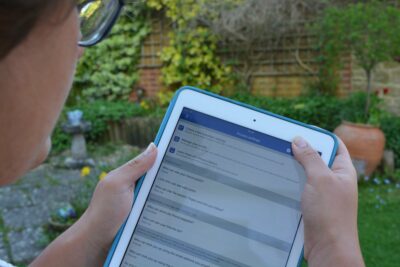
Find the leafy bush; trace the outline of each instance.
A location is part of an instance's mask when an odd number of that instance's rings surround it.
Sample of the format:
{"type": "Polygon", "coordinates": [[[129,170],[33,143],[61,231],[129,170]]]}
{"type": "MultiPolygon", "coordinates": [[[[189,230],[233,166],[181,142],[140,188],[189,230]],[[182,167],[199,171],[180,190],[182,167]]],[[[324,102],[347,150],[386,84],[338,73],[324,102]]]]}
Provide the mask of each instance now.
{"type": "MultiPolygon", "coordinates": [[[[267,110],[271,112],[326,129],[332,131],[340,124],[342,120],[349,120],[354,122],[358,122],[357,117],[364,117],[364,102],[366,97],[366,93],[356,93],[347,98],[341,99],[334,97],[325,96],[309,97],[301,97],[290,99],[281,98],[276,99],[265,97],[252,95],[243,93],[232,96],[233,99],[267,110]]],[[[88,142],[93,143],[99,142],[106,131],[110,121],[117,121],[136,116],[154,116],[161,117],[165,112],[165,107],[160,107],[158,103],[149,102],[141,105],[132,103],[125,101],[111,102],[98,100],[90,103],[86,102],[72,107],[65,108],[61,118],[53,134],[53,151],[58,152],[69,147],[70,141],[70,135],[63,133],[60,126],[66,121],[66,112],[75,109],[81,109],[84,113],[84,119],[92,123],[92,129],[87,135],[88,142]]],[[[396,156],[396,166],[400,166],[400,123],[400,118],[379,110],[379,101],[375,96],[373,99],[373,107],[375,118],[380,120],[381,128],[385,133],[387,142],[386,147],[394,151],[396,156]]]]}
{"type": "Polygon", "coordinates": [[[91,122],[93,128],[86,134],[87,142],[98,142],[108,129],[108,123],[112,121],[115,122],[129,117],[150,115],[150,111],[143,109],[139,104],[122,101],[110,102],[102,100],[98,100],[93,102],[83,102],[75,106],[67,107],[65,108],[57,125],[53,133],[52,139],[53,145],[53,151],[57,153],[69,147],[71,138],[71,136],[63,132],[61,128],[66,121],[66,112],[77,109],[82,110],[84,114],[83,116],[84,120],[91,122]]]}
{"type": "Polygon", "coordinates": [[[162,74],[163,83],[170,89],[178,88],[184,85],[192,84],[202,88],[206,88],[215,93],[222,93],[224,88],[233,86],[231,71],[229,67],[225,66],[217,55],[217,37],[212,33],[210,29],[199,24],[197,20],[198,16],[201,11],[201,5],[204,1],[200,1],[191,0],[187,1],[175,0],[151,0],[146,2],[149,7],[157,11],[164,10],[166,16],[171,22],[173,29],[169,34],[169,45],[162,50],[160,56],[163,63],[162,74]]]}
{"type": "Polygon", "coordinates": [[[274,99],[264,97],[260,97],[243,94],[234,96],[235,99],[266,110],[281,115],[326,129],[332,131],[333,131],[335,127],[341,123],[341,115],[340,115],[343,104],[343,100],[336,98],[325,96],[321,96],[312,98],[306,97],[302,97],[291,99],[280,98],[274,99]]]}
{"type": "Polygon", "coordinates": [[[368,98],[367,93],[363,92],[359,92],[351,94],[351,96],[343,100],[343,105],[340,113],[343,120],[349,121],[355,123],[361,123],[365,124],[365,123],[379,127],[381,124],[381,119],[386,113],[381,107],[382,101],[375,95],[371,95],[369,100],[370,104],[369,112],[367,115],[365,112],[365,104],[368,98]]]}
{"type": "MultiPolygon", "coordinates": [[[[365,106],[366,93],[362,92],[358,92],[346,98],[341,99],[334,97],[325,96],[309,97],[302,97],[291,99],[273,99],[265,97],[254,96],[247,94],[238,94],[232,98],[272,112],[281,115],[326,129],[332,131],[340,124],[342,120],[346,120],[358,123],[365,121],[364,104],[365,106]]],[[[400,117],[388,114],[388,113],[379,109],[380,101],[376,96],[372,96],[370,114],[368,121],[380,126],[386,137],[386,148],[394,151],[396,160],[396,166],[400,167],[400,117]]]]}
{"type": "Polygon", "coordinates": [[[78,66],[74,86],[78,95],[91,99],[105,99],[109,100],[122,99],[127,99],[134,85],[138,79],[137,66],[140,56],[142,41],[146,37],[150,30],[148,23],[144,14],[145,7],[138,4],[133,5],[127,5],[122,15],[117,22],[108,38],[96,46],[86,49],[85,53],[78,66]]]}
{"type": "Polygon", "coordinates": [[[70,147],[71,145],[71,136],[63,131],[62,128],[62,123],[66,121],[60,119],[55,128],[52,134],[52,148],[51,153],[57,153],[62,151],[70,147]]]}
{"type": "Polygon", "coordinates": [[[385,134],[386,140],[386,147],[394,151],[395,154],[396,166],[400,168],[400,117],[394,116],[386,116],[382,119],[381,128],[385,134]]]}
{"type": "Polygon", "coordinates": [[[328,87],[330,91],[336,88],[338,81],[337,75],[341,62],[341,56],[345,53],[352,53],[358,61],[358,64],[364,69],[367,79],[367,96],[366,100],[365,113],[368,114],[369,110],[372,76],[372,72],[378,63],[392,60],[400,54],[400,10],[386,1],[370,0],[372,1],[361,1],[340,7],[329,7],[324,10],[322,18],[317,23],[317,30],[316,34],[319,38],[319,46],[321,53],[320,61],[321,65],[319,76],[321,84],[328,87]]]}

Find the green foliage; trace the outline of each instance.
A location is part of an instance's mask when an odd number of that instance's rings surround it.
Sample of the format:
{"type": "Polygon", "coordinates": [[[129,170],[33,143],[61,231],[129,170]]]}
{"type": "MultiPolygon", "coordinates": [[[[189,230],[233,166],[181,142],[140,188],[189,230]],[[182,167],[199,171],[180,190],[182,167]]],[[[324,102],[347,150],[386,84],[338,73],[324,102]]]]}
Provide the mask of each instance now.
{"type": "MultiPolygon", "coordinates": [[[[70,147],[71,145],[71,136],[68,134],[62,131],[62,123],[64,123],[66,119],[61,119],[63,120],[59,120],[52,134],[52,148],[51,153],[57,153],[62,151],[70,147]]],[[[62,118],[65,117],[63,113],[62,118]]]]}
{"type": "Polygon", "coordinates": [[[343,42],[344,47],[350,48],[354,53],[360,64],[366,71],[371,70],[380,62],[389,61],[400,54],[400,10],[392,6],[381,1],[371,1],[368,3],[359,3],[352,5],[334,15],[339,20],[336,26],[336,33],[343,42]]]}
{"type": "Polygon", "coordinates": [[[216,55],[216,47],[217,38],[213,36],[209,30],[203,27],[197,27],[197,28],[185,34],[179,33],[170,33],[170,46],[165,48],[162,52],[161,59],[165,65],[162,70],[163,81],[168,87],[177,89],[183,85],[195,85],[199,87],[206,88],[215,93],[221,93],[226,85],[228,86],[227,74],[231,73],[229,67],[224,67],[216,55]]]}
{"type": "Polygon", "coordinates": [[[137,65],[140,58],[140,54],[142,42],[149,32],[149,27],[144,14],[144,6],[136,4],[134,6],[127,5],[124,12],[119,19],[108,38],[96,46],[86,49],[85,53],[78,66],[74,86],[78,91],[78,95],[82,95],[84,98],[95,99],[119,100],[128,98],[131,91],[138,78],[137,69],[137,65]]]}
{"type": "Polygon", "coordinates": [[[392,150],[395,154],[396,166],[400,168],[400,117],[392,116],[389,115],[382,118],[381,128],[385,134],[386,140],[386,147],[392,150]]]}
{"type": "Polygon", "coordinates": [[[380,100],[375,96],[372,97],[371,108],[368,118],[365,118],[364,107],[367,96],[365,92],[357,92],[346,98],[342,99],[328,96],[302,97],[290,99],[285,98],[279,99],[274,99],[265,97],[255,96],[248,94],[236,94],[233,98],[237,100],[287,117],[332,131],[344,120],[360,123],[367,121],[374,125],[380,126],[386,137],[386,148],[392,150],[395,154],[396,166],[400,167],[400,117],[388,113],[380,109],[380,100]]]}
{"type": "Polygon", "coordinates": [[[321,66],[320,73],[320,84],[326,91],[330,92],[338,86],[338,79],[337,74],[340,67],[340,56],[344,53],[352,52],[355,56],[367,75],[368,93],[366,101],[365,113],[368,114],[369,110],[369,97],[371,89],[371,72],[378,63],[391,60],[400,54],[400,10],[384,2],[372,0],[359,3],[351,4],[341,8],[335,7],[327,8],[317,26],[317,35],[320,39],[319,44],[322,55],[320,59],[321,66]]]}
{"type": "Polygon", "coordinates": [[[93,102],[83,102],[75,106],[67,107],[64,109],[60,119],[53,133],[52,139],[53,145],[53,151],[56,153],[68,148],[70,144],[71,136],[63,132],[61,127],[66,121],[66,113],[72,110],[79,109],[83,111],[84,115],[84,120],[91,122],[93,128],[85,135],[89,143],[95,143],[99,141],[107,131],[109,122],[117,122],[129,117],[149,115],[150,112],[142,108],[139,104],[131,103],[127,101],[117,101],[111,102],[102,100],[98,100],[93,102]]]}
{"type": "MultiPolygon", "coordinates": [[[[332,131],[344,120],[356,122],[364,121],[364,105],[366,97],[365,93],[360,92],[343,99],[327,96],[305,97],[300,97],[291,99],[283,98],[271,98],[251,95],[244,93],[239,93],[233,96],[234,99],[272,112],[278,114],[332,131]]],[[[154,116],[161,117],[165,112],[171,93],[166,94],[162,94],[158,101],[144,101],[140,105],[124,101],[110,102],[100,100],[90,103],[82,103],[65,109],[59,122],[53,134],[53,152],[59,152],[70,147],[70,142],[71,136],[65,133],[61,130],[61,126],[66,120],[65,112],[76,109],[81,109],[84,113],[84,119],[92,122],[93,129],[87,134],[87,139],[89,143],[98,143],[107,131],[109,122],[113,121],[117,121],[136,116],[154,116]],[[158,105],[163,102],[163,106],[158,105]]],[[[396,159],[396,166],[400,166],[400,122],[400,118],[389,114],[380,110],[380,102],[377,97],[373,97],[369,121],[379,124],[384,132],[386,137],[386,147],[394,151],[396,159]]]]}
{"type": "Polygon", "coordinates": [[[371,99],[370,111],[369,114],[365,114],[365,110],[364,109],[367,98],[367,94],[363,92],[352,93],[351,97],[346,98],[343,102],[343,106],[340,111],[340,115],[343,120],[350,121],[356,123],[366,123],[371,125],[380,126],[381,122],[381,118],[385,112],[381,108],[381,99],[374,95],[371,99]]]}
{"type": "Polygon", "coordinates": [[[312,98],[308,97],[301,97],[292,99],[280,98],[275,99],[244,94],[234,96],[235,99],[249,104],[269,111],[281,115],[326,129],[332,131],[340,124],[342,119],[340,113],[343,106],[343,100],[326,96],[320,96],[312,98]]]}
{"type": "Polygon", "coordinates": [[[166,15],[171,21],[174,26],[173,30],[169,35],[170,42],[168,46],[163,49],[160,56],[164,65],[162,71],[163,82],[167,87],[173,91],[184,85],[193,85],[198,87],[205,88],[216,93],[221,93],[224,89],[232,85],[231,78],[231,71],[229,67],[223,65],[217,54],[217,39],[208,28],[198,25],[196,21],[197,16],[201,10],[201,5],[208,1],[206,0],[199,1],[191,0],[186,1],[176,0],[152,0],[147,2],[149,7],[158,10],[164,9],[166,15]]]}

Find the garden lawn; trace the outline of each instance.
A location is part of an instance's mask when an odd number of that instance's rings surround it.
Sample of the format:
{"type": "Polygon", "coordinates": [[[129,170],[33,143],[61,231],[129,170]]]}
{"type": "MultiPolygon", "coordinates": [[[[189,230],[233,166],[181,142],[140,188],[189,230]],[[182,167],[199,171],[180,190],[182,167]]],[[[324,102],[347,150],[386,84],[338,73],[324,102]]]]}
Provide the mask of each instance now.
{"type": "Polygon", "coordinates": [[[358,220],[360,241],[364,258],[367,266],[373,266],[388,267],[397,266],[400,262],[400,190],[399,185],[381,185],[361,184],[359,187],[359,216],[358,220]]]}
{"type": "MultiPolygon", "coordinates": [[[[359,185],[359,215],[358,219],[360,243],[361,243],[362,251],[366,266],[390,267],[397,266],[400,262],[400,184],[396,185],[375,185],[371,183],[364,183],[359,185]]],[[[302,267],[307,266],[304,261],[302,267]]]]}

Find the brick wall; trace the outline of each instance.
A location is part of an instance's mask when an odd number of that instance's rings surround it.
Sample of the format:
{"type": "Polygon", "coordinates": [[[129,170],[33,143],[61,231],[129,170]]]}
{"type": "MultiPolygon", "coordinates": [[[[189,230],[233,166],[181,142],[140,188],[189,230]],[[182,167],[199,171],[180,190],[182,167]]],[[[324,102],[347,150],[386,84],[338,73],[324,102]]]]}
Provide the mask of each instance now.
{"type": "MultiPolygon", "coordinates": [[[[142,89],[145,93],[145,97],[149,97],[151,98],[153,97],[163,88],[161,78],[161,68],[159,67],[154,67],[152,68],[141,68],[139,71],[139,81],[137,85],[136,84],[137,89],[142,89]]],[[[133,94],[131,98],[135,98],[135,90],[131,93],[133,94]]]]}
{"type": "MultiPolygon", "coordinates": [[[[318,67],[315,59],[317,51],[313,47],[313,37],[305,34],[301,34],[298,36],[289,36],[276,46],[267,46],[261,49],[262,57],[257,56],[261,62],[255,70],[252,79],[252,86],[251,91],[256,94],[274,97],[295,97],[305,92],[308,85],[316,79],[315,75],[318,67]],[[304,65],[310,70],[305,70],[304,65]]],[[[164,88],[161,79],[161,69],[162,65],[159,55],[162,48],[169,44],[168,35],[171,26],[164,20],[162,16],[154,16],[152,23],[152,32],[146,39],[142,48],[142,54],[139,69],[139,82],[132,92],[131,99],[136,100],[136,93],[137,89],[143,89],[147,97],[154,97],[156,93],[164,88]]],[[[373,75],[373,86],[374,90],[382,88],[390,88],[390,94],[383,97],[390,111],[400,114],[400,63],[383,63],[378,66],[373,75]]],[[[350,56],[343,56],[343,68],[339,74],[341,80],[338,89],[338,96],[345,96],[354,91],[365,89],[366,85],[365,73],[359,66],[354,58],[350,56]]],[[[222,54],[221,57],[230,60],[230,54],[226,55],[222,54]]]]}
{"type": "MultiPolygon", "coordinates": [[[[277,76],[260,75],[253,78],[252,89],[252,93],[274,97],[296,97],[306,92],[308,87],[316,80],[316,76],[308,74],[298,66],[293,65],[293,68],[297,69],[297,74],[289,75],[275,75],[277,76]]],[[[352,83],[352,58],[346,55],[343,59],[343,68],[339,74],[340,80],[337,93],[338,96],[346,96],[353,90],[352,83]]]]}
{"type": "Polygon", "coordinates": [[[277,97],[294,97],[300,95],[303,91],[303,89],[309,80],[310,79],[306,77],[286,76],[288,77],[283,76],[279,77],[270,77],[266,76],[264,77],[255,77],[253,81],[252,90],[253,93],[266,96],[277,97]]]}
{"type": "Polygon", "coordinates": [[[139,81],[138,83],[132,92],[130,99],[134,101],[137,100],[137,90],[143,90],[146,97],[154,97],[158,92],[164,88],[161,79],[161,70],[162,64],[159,55],[163,48],[169,44],[168,33],[170,30],[169,24],[163,19],[164,17],[158,14],[155,14],[151,22],[151,32],[144,42],[141,51],[141,57],[139,65],[139,81]]]}
{"type": "MultiPolygon", "coordinates": [[[[384,99],[386,106],[388,110],[400,116],[400,63],[394,62],[386,62],[378,65],[375,69],[372,76],[372,90],[376,91],[380,89],[387,88],[389,89],[389,93],[386,95],[381,94],[380,96],[384,99]]],[[[354,59],[355,63],[352,69],[352,79],[351,79],[353,90],[365,90],[367,85],[366,75],[364,71],[357,63],[354,59]]]]}

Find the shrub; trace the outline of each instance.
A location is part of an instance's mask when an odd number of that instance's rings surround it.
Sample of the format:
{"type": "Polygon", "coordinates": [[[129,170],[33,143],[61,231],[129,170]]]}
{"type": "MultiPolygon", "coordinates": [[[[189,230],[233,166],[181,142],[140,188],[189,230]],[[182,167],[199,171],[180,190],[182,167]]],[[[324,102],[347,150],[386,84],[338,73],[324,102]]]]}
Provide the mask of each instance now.
{"type": "Polygon", "coordinates": [[[85,53],[78,66],[74,86],[76,90],[72,93],[82,96],[87,99],[100,99],[115,100],[128,99],[134,85],[138,79],[137,66],[139,62],[142,42],[149,32],[150,28],[145,15],[145,5],[136,4],[125,7],[124,12],[108,37],[102,42],[93,47],[86,49],[85,53]]]}
{"type": "Polygon", "coordinates": [[[93,128],[86,134],[87,142],[98,142],[108,129],[108,123],[111,121],[119,121],[123,119],[135,116],[142,116],[149,115],[150,111],[143,109],[139,104],[122,101],[112,102],[101,100],[90,102],[83,102],[74,106],[68,107],[64,109],[57,125],[53,133],[52,139],[53,145],[53,152],[57,153],[69,147],[71,136],[63,132],[61,128],[66,121],[66,112],[77,109],[82,110],[84,114],[83,116],[84,120],[91,122],[93,128]]]}
{"type": "Polygon", "coordinates": [[[148,6],[153,9],[158,11],[163,10],[173,26],[172,30],[169,34],[169,45],[163,48],[160,54],[160,57],[163,64],[162,71],[162,81],[171,91],[184,85],[192,84],[209,90],[216,93],[223,93],[223,89],[233,86],[231,69],[223,64],[217,53],[218,38],[208,28],[199,24],[198,17],[202,9],[202,1],[188,0],[190,1],[172,0],[152,0],[147,2],[148,6]]]}
{"type": "MultiPolygon", "coordinates": [[[[364,118],[364,102],[366,97],[366,93],[356,93],[347,98],[341,99],[327,96],[307,97],[300,97],[291,99],[277,98],[271,98],[251,95],[246,93],[242,93],[232,96],[233,99],[267,110],[271,112],[313,125],[332,131],[340,124],[343,119],[358,122],[357,118],[364,118]]],[[[165,107],[160,107],[158,103],[149,102],[149,106],[136,104],[125,101],[111,102],[99,100],[98,101],[82,103],[74,106],[65,108],[63,112],[60,120],[53,134],[53,151],[58,152],[69,147],[70,141],[70,136],[62,132],[61,126],[66,120],[66,112],[75,109],[81,109],[84,113],[84,119],[92,123],[92,129],[87,135],[88,142],[95,143],[99,142],[108,128],[109,121],[118,121],[135,116],[154,116],[161,117],[165,112],[165,107]]],[[[373,101],[374,116],[380,120],[381,127],[385,134],[387,142],[386,147],[394,151],[396,159],[396,166],[400,166],[400,122],[400,118],[378,110],[379,100],[375,97],[373,101]]]]}
{"type": "MultiPolygon", "coordinates": [[[[358,92],[346,98],[342,99],[327,96],[307,97],[302,97],[291,99],[275,99],[264,97],[254,96],[247,94],[238,94],[232,98],[272,112],[281,115],[326,129],[332,131],[340,124],[342,120],[346,120],[358,123],[365,121],[364,104],[365,106],[366,93],[362,92],[358,92]]],[[[386,148],[395,151],[396,166],[400,168],[400,117],[389,114],[379,109],[380,101],[376,96],[372,96],[371,107],[368,120],[380,126],[386,137],[386,148]]]]}
{"type": "Polygon", "coordinates": [[[349,121],[355,123],[366,123],[371,125],[380,126],[382,117],[386,112],[382,110],[381,106],[382,102],[376,95],[371,95],[369,102],[370,102],[369,113],[365,115],[365,104],[368,98],[367,93],[363,92],[356,92],[358,93],[353,93],[350,97],[343,99],[343,103],[340,112],[342,120],[349,121]]]}
{"type": "Polygon", "coordinates": [[[266,110],[281,115],[300,121],[320,127],[328,130],[333,131],[335,127],[341,123],[341,117],[340,112],[342,108],[343,100],[326,96],[320,96],[312,98],[306,97],[302,97],[291,99],[275,99],[246,95],[237,95],[233,97],[235,99],[266,110]]]}
{"type": "Polygon", "coordinates": [[[400,117],[395,116],[391,115],[393,116],[386,116],[382,119],[381,128],[385,134],[386,140],[386,147],[389,149],[394,151],[395,155],[396,166],[400,169],[400,117]]]}
{"type": "Polygon", "coordinates": [[[372,72],[379,63],[393,60],[400,52],[400,10],[386,1],[371,0],[373,1],[354,1],[359,2],[339,7],[330,7],[325,9],[322,17],[318,24],[316,33],[319,38],[320,47],[322,58],[321,62],[320,77],[321,82],[328,81],[325,85],[331,84],[336,86],[338,81],[337,76],[341,60],[340,58],[343,53],[353,53],[359,64],[365,72],[367,79],[367,95],[365,105],[365,116],[369,114],[370,96],[372,89],[372,72]]]}

